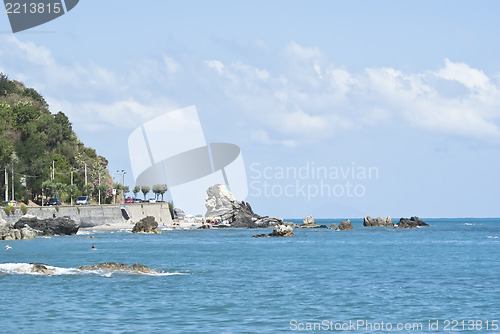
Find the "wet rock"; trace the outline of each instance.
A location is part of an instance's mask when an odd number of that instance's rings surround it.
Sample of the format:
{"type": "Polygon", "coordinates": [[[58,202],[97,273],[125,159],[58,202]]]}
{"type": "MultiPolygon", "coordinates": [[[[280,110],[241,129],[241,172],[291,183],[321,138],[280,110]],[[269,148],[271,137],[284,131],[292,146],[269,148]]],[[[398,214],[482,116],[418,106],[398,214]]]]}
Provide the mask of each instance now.
{"type": "Polygon", "coordinates": [[[158,224],[153,216],[147,216],[135,224],[132,230],[132,233],[142,233],[157,234],[161,234],[161,232],[158,228],[158,224]]]}
{"type": "Polygon", "coordinates": [[[347,221],[342,221],[336,229],[337,230],[353,230],[353,227],[350,221],[351,220],[345,220],[347,221]]]}
{"type": "Polygon", "coordinates": [[[291,226],[283,225],[276,225],[273,230],[268,236],[273,237],[289,237],[294,236],[293,228],[291,226]]]}
{"type": "Polygon", "coordinates": [[[38,235],[75,235],[78,231],[79,227],[69,216],[62,217],[43,219],[39,219],[34,216],[25,215],[16,222],[13,227],[15,229],[21,229],[28,226],[36,230],[38,235]]]}
{"type": "Polygon", "coordinates": [[[12,240],[31,239],[35,238],[38,234],[38,231],[37,231],[32,228],[28,226],[24,227],[21,229],[16,229],[8,225],[5,225],[0,227],[0,240],[5,240],[7,241],[12,240]]]}
{"type": "Polygon", "coordinates": [[[155,271],[144,265],[140,264],[136,264],[130,265],[112,262],[102,263],[77,267],[76,269],[83,270],[98,270],[110,272],[115,271],[127,271],[143,273],[155,273],[155,271]]]}
{"type": "Polygon", "coordinates": [[[251,237],[256,238],[266,238],[269,236],[266,234],[260,234],[258,235],[254,235],[251,237]]]}
{"type": "Polygon", "coordinates": [[[363,226],[394,226],[394,224],[389,216],[385,218],[378,217],[374,219],[369,216],[368,216],[364,218],[363,226]]]}
{"type": "Polygon", "coordinates": [[[330,225],[329,228],[332,229],[336,229],[337,227],[338,226],[334,223],[330,225]]]}
{"type": "Polygon", "coordinates": [[[426,223],[419,218],[415,216],[409,219],[407,218],[401,218],[399,222],[396,226],[396,228],[417,228],[421,226],[430,226],[430,225],[426,223]]]}
{"type": "Polygon", "coordinates": [[[54,274],[55,271],[53,269],[47,268],[48,265],[41,263],[30,263],[32,266],[30,270],[31,273],[36,273],[43,274],[47,275],[54,274]]]}

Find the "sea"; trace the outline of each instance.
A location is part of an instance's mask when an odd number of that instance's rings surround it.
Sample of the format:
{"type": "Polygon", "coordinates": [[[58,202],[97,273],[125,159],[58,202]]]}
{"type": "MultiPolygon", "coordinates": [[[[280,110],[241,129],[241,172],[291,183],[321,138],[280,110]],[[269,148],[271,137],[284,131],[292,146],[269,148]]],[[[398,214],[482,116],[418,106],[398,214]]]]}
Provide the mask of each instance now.
{"type": "MultiPolygon", "coordinates": [[[[269,233],[271,229],[166,230],[159,235],[133,234],[128,230],[107,232],[88,231],[72,236],[57,236],[16,241],[0,241],[0,333],[313,333],[332,332],[357,333],[500,333],[500,219],[423,219],[432,226],[415,229],[396,229],[389,227],[362,227],[362,219],[351,219],[354,229],[350,231],[337,231],[330,229],[295,229],[295,236],[288,238],[252,238],[256,234],[269,233]],[[106,262],[145,265],[155,270],[154,275],[122,271],[108,272],[75,269],[80,266],[106,262]],[[32,262],[44,263],[55,271],[48,275],[29,273],[32,262]]],[[[339,224],[341,219],[317,220],[317,224],[339,224]]]]}

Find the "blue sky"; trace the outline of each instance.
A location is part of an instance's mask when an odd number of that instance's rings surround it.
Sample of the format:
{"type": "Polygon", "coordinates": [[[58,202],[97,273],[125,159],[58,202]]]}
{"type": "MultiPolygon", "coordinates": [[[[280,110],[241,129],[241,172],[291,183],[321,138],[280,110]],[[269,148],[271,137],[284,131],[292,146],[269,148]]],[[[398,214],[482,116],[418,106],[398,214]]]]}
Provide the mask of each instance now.
{"type": "Polygon", "coordinates": [[[82,1],[69,13],[53,21],[24,32],[12,34],[6,13],[0,12],[0,71],[40,91],[46,98],[53,112],[61,110],[68,115],[79,138],[110,160],[109,171],[126,169],[126,184],[134,186],[127,146],[128,135],[138,126],[169,111],[195,104],[207,142],[236,143],[241,149],[247,172],[249,193],[246,199],[258,214],[300,219],[311,214],[318,218],[375,216],[468,217],[498,217],[500,180],[500,68],[498,38],[500,31],[497,16],[500,4],[495,1],[197,1],[82,1]],[[300,168],[328,170],[330,174],[317,177],[279,174],[284,170],[299,172],[300,168]],[[345,177],[334,178],[333,171],[344,171],[345,177]],[[362,177],[370,168],[378,173],[362,177]],[[358,191],[350,197],[349,189],[358,191]]]}

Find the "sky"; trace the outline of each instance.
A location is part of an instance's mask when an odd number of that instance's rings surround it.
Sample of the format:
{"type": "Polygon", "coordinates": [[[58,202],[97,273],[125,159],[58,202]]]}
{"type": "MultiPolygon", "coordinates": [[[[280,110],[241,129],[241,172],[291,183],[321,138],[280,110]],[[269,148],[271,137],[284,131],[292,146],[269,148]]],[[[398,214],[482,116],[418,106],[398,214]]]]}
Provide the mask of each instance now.
{"type": "MultiPolygon", "coordinates": [[[[500,79],[498,1],[389,1],[330,1],[174,1],[82,0],[74,9],[59,18],[23,32],[12,33],[6,12],[0,10],[0,71],[38,91],[45,97],[53,113],[62,111],[67,114],[79,139],[108,159],[110,174],[120,181],[117,171],[126,170],[125,183],[133,188],[135,181],[129,156],[128,139],[134,130],[168,112],[194,105],[207,143],[231,143],[240,147],[248,188],[246,199],[257,214],[288,218],[331,218],[376,216],[407,217],[500,217],[500,79]]],[[[163,144],[167,147],[175,142],[167,133],[163,144]]]]}

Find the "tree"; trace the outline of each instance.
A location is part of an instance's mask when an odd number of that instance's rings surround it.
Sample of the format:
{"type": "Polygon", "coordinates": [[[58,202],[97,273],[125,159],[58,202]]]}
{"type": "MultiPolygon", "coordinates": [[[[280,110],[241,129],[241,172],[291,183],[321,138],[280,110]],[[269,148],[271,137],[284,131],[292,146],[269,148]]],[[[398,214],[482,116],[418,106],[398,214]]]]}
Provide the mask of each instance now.
{"type": "Polygon", "coordinates": [[[137,198],[137,194],[139,193],[141,189],[139,185],[138,187],[137,184],[133,189],[134,197],[137,198]]]}
{"type": "Polygon", "coordinates": [[[56,190],[56,186],[54,182],[51,180],[46,180],[48,181],[44,181],[41,186],[42,188],[43,193],[44,193],[46,198],[55,196],[54,195],[56,190]]]}
{"type": "Polygon", "coordinates": [[[141,188],[140,188],[142,193],[143,193],[145,201],[146,199],[147,192],[148,194],[151,189],[149,186],[141,186],[141,188]]]}
{"type": "Polygon", "coordinates": [[[168,190],[168,188],[166,184],[154,184],[152,188],[152,189],[155,194],[157,200],[158,198],[158,197],[161,193],[162,199],[163,202],[163,197],[164,193],[168,190]]]}
{"type": "Polygon", "coordinates": [[[86,183],[88,184],[84,185],[83,190],[84,188],[84,193],[89,196],[93,193],[94,189],[94,185],[91,183],[86,183]]]}
{"type": "Polygon", "coordinates": [[[100,190],[100,194],[101,198],[100,197],[101,203],[103,203],[105,199],[108,195],[108,191],[109,189],[107,184],[101,183],[102,184],[98,185],[98,190],[100,190]]]}

